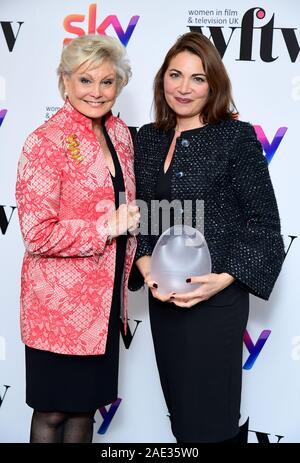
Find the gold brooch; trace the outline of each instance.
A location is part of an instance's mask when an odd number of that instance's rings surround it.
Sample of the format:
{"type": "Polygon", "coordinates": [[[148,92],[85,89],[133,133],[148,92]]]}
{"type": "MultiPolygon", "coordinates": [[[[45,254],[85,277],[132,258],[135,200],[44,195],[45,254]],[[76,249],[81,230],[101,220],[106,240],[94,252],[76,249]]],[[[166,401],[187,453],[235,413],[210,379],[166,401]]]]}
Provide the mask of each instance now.
{"type": "Polygon", "coordinates": [[[74,160],[78,162],[78,163],[82,161],[83,160],[83,156],[80,154],[80,150],[79,147],[80,143],[77,138],[77,135],[75,134],[71,134],[66,138],[67,144],[67,148],[70,153],[70,157],[74,160]]]}

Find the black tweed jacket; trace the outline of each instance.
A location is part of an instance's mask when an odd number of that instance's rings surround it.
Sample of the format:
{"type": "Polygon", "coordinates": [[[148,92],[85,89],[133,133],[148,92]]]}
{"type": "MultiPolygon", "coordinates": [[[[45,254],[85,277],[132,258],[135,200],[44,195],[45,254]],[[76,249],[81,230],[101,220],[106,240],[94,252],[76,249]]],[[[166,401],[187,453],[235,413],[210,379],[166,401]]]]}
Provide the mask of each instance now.
{"type": "MultiPolygon", "coordinates": [[[[171,199],[184,200],[204,199],[204,233],[212,257],[212,272],[218,273],[226,272],[234,276],[250,293],[267,300],[279,274],[284,257],[284,248],[280,230],[280,221],[276,201],[265,158],[262,152],[262,148],[251,125],[242,121],[226,120],[218,124],[183,132],[177,141],[172,164],[171,199]]],[[[165,132],[155,128],[153,124],[147,124],[140,129],[135,140],[135,170],[137,189],[137,198],[146,201],[150,210],[150,201],[155,198],[156,185],[160,166],[164,160],[174,134],[173,130],[165,132]]],[[[144,255],[151,255],[159,236],[139,235],[136,259],[144,255]]],[[[134,271],[129,286],[132,291],[138,289],[143,283],[134,271]]],[[[192,225],[196,227],[194,206],[192,214],[192,225]]]]}

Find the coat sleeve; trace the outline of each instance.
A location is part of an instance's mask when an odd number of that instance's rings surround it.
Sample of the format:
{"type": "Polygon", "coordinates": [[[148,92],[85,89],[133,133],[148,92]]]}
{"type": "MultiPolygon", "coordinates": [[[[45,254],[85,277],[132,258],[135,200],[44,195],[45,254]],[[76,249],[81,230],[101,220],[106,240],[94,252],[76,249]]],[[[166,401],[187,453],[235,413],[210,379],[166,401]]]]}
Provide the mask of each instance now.
{"type": "Polygon", "coordinates": [[[244,219],[244,226],[236,234],[233,240],[226,260],[225,271],[231,274],[251,293],[263,299],[268,299],[281,269],[284,258],[284,248],[283,241],[280,231],[280,220],[275,196],[268,169],[267,162],[263,154],[261,145],[257,139],[254,129],[250,124],[244,124],[235,153],[231,168],[231,182],[244,219]]]}
{"type": "Polygon", "coordinates": [[[108,214],[104,214],[96,221],[75,218],[61,221],[59,217],[61,182],[61,170],[58,162],[54,160],[59,158],[59,152],[52,142],[33,133],[26,139],[18,166],[16,189],[16,198],[22,235],[27,252],[37,255],[55,257],[82,257],[95,255],[103,253],[107,242],[108,232],[107,220],[108,214]]]}
{"type": "MultiPolygon", "coordinates": [[[[136,183],[136,197],[141,211],[140,230],[150,230],[150,224],[149,226],[150,219],[149,215],[151,210],[149,198],[147,197],[144,180],[147,173],[147,137],[148,127],[144,126],[139,131],[134,140],[134,149],[135,153],[134,160],[134,167],[136,183]],[[144,207],[139,204],[139,201],[143,201],[144,207]]],[[[152,255],[153,247],[149,233],[144,234],[141,232],[137,237],[137,248],[134,261],[137,261],[140,257],[152,255]]],[[[143,278],[135,264],[134,263],[129,280],[129,288],[131,291],[135,291],[141,288],[144,284],[143,278]]]]}
{"type": "MultiPolygon", "coordinates": [[[[137,135],[135,142],[135,166],[136,188],[136,193],[137,199],[143,201],[145,208],[141,206],[141,230],[150,230],[150,216],[151,206],[145,186],[145,180],[147,173],[147,143],[145,143],[146,137],[145,133],[147,129],[142,128],[137,135]]],[[[148,255],[148,256],[152,255],[153,247],[149,233],[140,233],[138,236],[138,242],[135,260],[143,256],[148,255]]]]}

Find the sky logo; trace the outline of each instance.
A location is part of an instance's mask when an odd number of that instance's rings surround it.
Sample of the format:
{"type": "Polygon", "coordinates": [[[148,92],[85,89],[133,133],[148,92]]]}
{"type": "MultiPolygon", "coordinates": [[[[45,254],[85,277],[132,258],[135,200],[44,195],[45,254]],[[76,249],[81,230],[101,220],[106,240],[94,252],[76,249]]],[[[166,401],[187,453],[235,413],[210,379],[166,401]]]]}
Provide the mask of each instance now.
{"type": "Polygon", "coordinates": [[[262,145],[263,149],[265,153],[268,164],[270,163],[278,148],[288,128],[286,127],[280,127],[277,131],[271,143],[268,140],[262,127],[258,125],[254,125],[254,128],[258,139],[262,145]]]}
{"type": "Polygon", "coordinates": [[[247,330],[245,330],[244,337],[243,341],[246,347],[250,354],[243,367],[243,369],[248,370],[250,370],[253,366],[257,358],[271,333],[271,330],[263,330],[260,335],[255,345],[254,344],[247,330]]]}
{"type": "MultiPolygon", "coordinates": [[[[105,18],[97,27],[96,22],[97,5],[92,3],[89,7],[88,17],[87,34],[94,34],[105,35],[107,29],[111,26],[114,30],[117,36],[123,45],[126,47],[139,19],[139,16],[132,16],[125,31],[122,27],[118,18],[116,15],[110,15],[105,18]]],[[[82,23],[85,19],[85,15],[79,14],[72,14],[65,17],[63,24],[66,31],[76,35],[77,36],[81,36],[85,35],[85,30],[77,26],[74,26],[73,23],[82,23]]],[[[72,41],[72,38],[65,38],[63,43],[66,45],[72,41]]]]}
{"type": "Polygon", "coordinates": [[[2,124],[7,113],[7,110],[6,109],[2,109],[1,111],[0,109],[0,128],[2,124]]]}
{"type": "Polygon", "coordinates": [[[105,434],[117,410],[122,400],[122,399],[118,398],[116,401],[111,404],[108,410],[107,410],[105,406],[99,408],[99,411],[102,416],[103,420],[102,424],[97,432],[99,434],[105,434]]]}

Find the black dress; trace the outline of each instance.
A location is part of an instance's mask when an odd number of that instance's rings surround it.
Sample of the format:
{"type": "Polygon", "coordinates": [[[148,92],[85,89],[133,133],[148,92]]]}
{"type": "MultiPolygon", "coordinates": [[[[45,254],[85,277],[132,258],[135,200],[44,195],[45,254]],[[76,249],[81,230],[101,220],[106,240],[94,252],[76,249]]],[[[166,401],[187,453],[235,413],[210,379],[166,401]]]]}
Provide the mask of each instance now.
{"type": "MultiPolygon", "coordinates": [[[[39,350],[25,346],[26,362],[26,403],[35,410],[48,412],[57,411],[74,413],[87,412],[92,412],[101,406],[114,402],[118,396],[118,367],[119,361],[120,317],[121,295],[122,279],[126,250],[127,236],[123,235],[117,238],[116,263],[114,285],[108,331],[106,350],[104,355],[86,356],[68,355],[39,350]]],[[[103,125],[106,141],[113,158],[115,169],[115,177],[111,176],[114,189],[116,210],[119,206],[119,193],[125,191],[123,176],[118,157],[111,141],[103,125]]]]}
{"type": "MultiPolygon", "coordinates": [[[[238,434],[241,388],[243,336],[247,323],[249,308],[249,294],[243,288],[234,283],[207,301],[200,303],[189,309],[177,307],[173,304],[155,299],[149,290],[149,306],[151,327],[157,363],[163,392],[170,415],[172,431],[179,442],[217,442],[231,438],[238,434]]],[[[171,199],[172,162],[165,175],[163,162],[160,168],[156,191],[156,199],[171,199]]],[[[169,219],[172,226],[173,217],[169,219]]],[[[160,224],[160,233],[163,231],[160,224]]]]}

